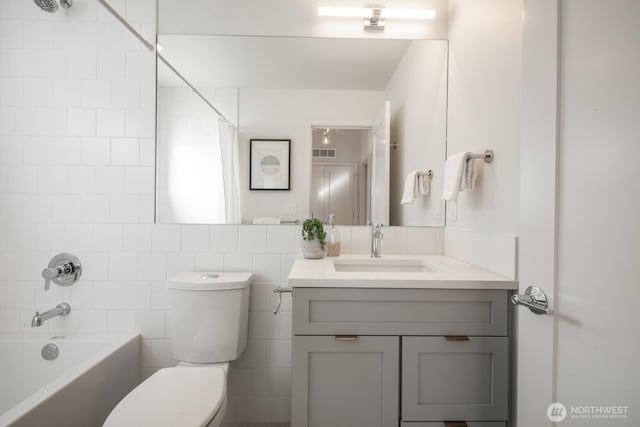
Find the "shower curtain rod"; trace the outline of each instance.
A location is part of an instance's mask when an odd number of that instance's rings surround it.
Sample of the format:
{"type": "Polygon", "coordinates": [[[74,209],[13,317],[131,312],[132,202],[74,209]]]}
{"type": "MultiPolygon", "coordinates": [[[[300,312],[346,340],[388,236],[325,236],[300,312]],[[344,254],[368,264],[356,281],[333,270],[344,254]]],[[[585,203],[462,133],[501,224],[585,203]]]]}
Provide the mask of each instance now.
{"type": "Polygon", "coordinates": [[[115,18],[129,30],[149,51],[155,51],[155,46],[148,41],[132,26],[105,0],[98,0],[99,3],[115,18]]]}
{"type": "Polygon", "coordinates": [[[156,50],[155,46],[148,41],[114,9],[111,6],[106,0],[98,0],[99,3],[115,18],[123,25],[150,51],[155,51],[157,58],[159,59],[168,67],[204,102],[224,121],[233,126],[236,126],[229,120],[210,102],[179,72],[156,50]]]}
{"type": "Polygon", "coordinates": [[[179,77],[190,89],[218,115],[221,119],[235,127],[235,125],[229,120],[205,97],[177,70],[171,65],[167,59],[162,56],[159,52],[156,52],[157,57],[179,77]]]}

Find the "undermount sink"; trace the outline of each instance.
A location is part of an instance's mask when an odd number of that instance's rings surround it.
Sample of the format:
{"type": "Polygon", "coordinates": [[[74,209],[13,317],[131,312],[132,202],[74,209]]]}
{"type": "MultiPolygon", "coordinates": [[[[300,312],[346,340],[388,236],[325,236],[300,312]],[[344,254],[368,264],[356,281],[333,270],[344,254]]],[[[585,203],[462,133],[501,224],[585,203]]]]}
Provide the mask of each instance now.
{"type": "Polygon", "coordinates": [[[430,272],[432,270],[420,260],[391,259],[377,258],[371,259],[337,259],[333,260],[334,269],[339,272],[388,272],[403,273],[401,272],[413,273],[430,272]]]}

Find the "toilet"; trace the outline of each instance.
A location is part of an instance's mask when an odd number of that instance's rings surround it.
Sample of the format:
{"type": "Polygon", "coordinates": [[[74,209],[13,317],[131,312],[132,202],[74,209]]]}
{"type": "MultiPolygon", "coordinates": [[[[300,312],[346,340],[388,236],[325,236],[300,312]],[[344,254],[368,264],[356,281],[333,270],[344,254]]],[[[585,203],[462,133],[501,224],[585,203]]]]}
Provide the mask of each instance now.
{"type": "Polygon", "coordinates": [[[112,411],[103,425],[104,427],[145,426],[219,427],[226,412],[227,375],[229,362],[238,358],[246,347],[248,323],[248,313],[251,273],[237,272],[214,273],[184,272],[168,278],[168,286],[173,328],[172,346],[174,358],[180,362],[176,367],[160,369],[128,394],[112,411]]]}

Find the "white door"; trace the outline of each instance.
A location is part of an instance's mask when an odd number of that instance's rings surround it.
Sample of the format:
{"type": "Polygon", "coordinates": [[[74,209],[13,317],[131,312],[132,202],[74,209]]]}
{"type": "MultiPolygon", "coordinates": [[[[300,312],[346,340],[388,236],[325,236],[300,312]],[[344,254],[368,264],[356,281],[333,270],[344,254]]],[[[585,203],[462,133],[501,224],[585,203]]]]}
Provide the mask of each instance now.
{"type": "Polygon", "coordinates": [[[386,101],[377,121],[377,125],[374,131],[372,155],[371,186],[371,222],[389,225],[389,198],[390,176],[390,101],[386,101]]]}
{"type": "Polygon", "coordinates": [[[311,209],[313,216],[327,222],[329,214],[336,214],[336,224],[343,225],[353,225],[356,217],[356,207],[357,200],[356,196],[355,165],[329,164],[313,164],[312,169],[311,202],[311,209]]]}
{"type": "Polygon", "coordinates": [[[517,315],[517,427],[574,426],[640,426],[640,368],[640,345],[637,338],[640,265],[637,260],[640,252],[640,205],[636,196],[640,173],[637,163],[640,156],[640,78],[640,2],[619,0],[615,5],[598,0],[525,0],[523,46],[524,109],[521,154],[521,219],[519,261],[520,294],[528,285],[537,284],[548,294],[553,314],[537,315],[520,306],[517,315]]]}
{"type": "Polygon", "coordinates": [[[321,165],[312,165],[311,190],[310,205],[311,217],[320,219],[324,221],[326,218],[326,208],[328,196],[328,191],[325,191],[326,185],[324,174],[324,167],[321,165]]]}

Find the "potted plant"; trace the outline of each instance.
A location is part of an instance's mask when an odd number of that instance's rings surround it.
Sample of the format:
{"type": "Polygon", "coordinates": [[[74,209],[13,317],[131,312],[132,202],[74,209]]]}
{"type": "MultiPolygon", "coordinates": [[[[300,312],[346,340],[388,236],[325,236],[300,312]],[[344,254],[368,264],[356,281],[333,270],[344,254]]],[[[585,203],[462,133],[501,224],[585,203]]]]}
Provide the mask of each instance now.
{"type": "Polygon", "coordinates": [[[304,258],[311,259],[319,259],[324,257],[325,242],[326,232],[325,234],[323,223],[318,219],[312,218],[304,221],[302,227],[302,236],[303,240],[302,244],[303,254],[304,258]]]}

